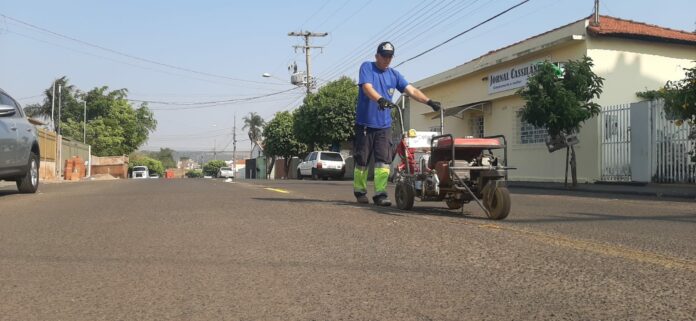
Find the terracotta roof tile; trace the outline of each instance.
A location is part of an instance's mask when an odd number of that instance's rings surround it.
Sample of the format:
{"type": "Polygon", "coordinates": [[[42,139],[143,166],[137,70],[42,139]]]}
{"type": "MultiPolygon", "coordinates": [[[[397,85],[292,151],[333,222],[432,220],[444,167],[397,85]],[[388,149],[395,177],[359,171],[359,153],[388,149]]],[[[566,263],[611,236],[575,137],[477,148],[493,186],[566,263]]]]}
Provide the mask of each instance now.
{"type": "MultiPolygon", "coordinates": [[[[662,41],[689,44],[696,44],[696,33],[671,29],[639,22],[606,16],[600,16],[598,26],[589,25],[587,29],[591,34],[599,36],[612,36],[641,39],[645,40],[662,41]]],[[[589,16],[591,23],[594,17],[589,16]]]]}

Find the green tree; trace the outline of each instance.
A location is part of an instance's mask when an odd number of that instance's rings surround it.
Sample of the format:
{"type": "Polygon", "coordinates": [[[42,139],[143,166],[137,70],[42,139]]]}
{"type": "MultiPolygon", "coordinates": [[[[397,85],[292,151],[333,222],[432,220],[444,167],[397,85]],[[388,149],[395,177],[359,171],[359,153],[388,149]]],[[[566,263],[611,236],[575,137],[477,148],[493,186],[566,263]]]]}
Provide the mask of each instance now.
{"type": "MultiPolygon", "coordinates": [[[[247,116],[243,117],[244,124],[243,129],[244,130],[248,129],[248,136],[250,140],[251,148],[253,151],[253,147],[259,143],[262,137],[263,129],[265,122],[261,116],[254,112],[252,112],[247,116]]],[[[250,151],[250,158],[251,156],[251,149],[250,151]]]]}
{"type": "Polygon", "coordinates": [[[188,170],[185,175],[189,178],[199,178],[203,177],[203,173],[202,170],[198,169],[194,169],[192,170],[188,170]]]}
{"type": "Polygon", "coordinates": [[[664,99],[664,106],[666,114],[672,119],[676,119],[675,124],[680,126],[686,123],[690,129],[689,137],[692,141],[694,147],[691,152],[692,161],[696,162],[696,60],[693,67],[689,68],[684,68],[685,76],[682,80],[676,81],[669,81],[660,89],[637,93],[638,96],[647,99],[654,100],[659,98],[664,99]]]}
{"type": "Polygon", "coordinates": [[[209,175],[213,176],[217,174],[219,168],[227,166],[225,162],[222,160],[211,160],[203,166],[203,172],[205,175],[209,175]]]}
{"type": "Polygon", "coordinates": [[[299,156],[305,153],[307,149],[306,145],[298,141],[293,132],[293,116],[289,111],[277,112],[271,121],[267,123],[264,129],[264,138],[265,154],[272,157],[274,163],[276,157],[284,157],[285,168],[289,170],[290,161],[293,156],[299,156]]]}
{"type": "MultiPolygon", "coordinates": [[[[599,114],[601,106],[591,100],[599,97],[602,92],[603,78],[596,75],[592,70],[593,63],[591,58],[586,56],[577,61],[571,60],[565,64],[565,72],[559,76],[558,70],[553,64],[546,62],[540,64],[535,74],[529,78],[526,87],[517,92],[527,101],[521,111],[522,120],[539,128],[546,128],[549,135],[553,140],[562,139],[568,135],[577,134],[585,121],[599,114]]],[[[575,151],[573,145],[565,147],[568,155],[570,151],[570,162],[573,186],[577,186],[576,160],[575,151]]],[[[569,160],[567,155],[566,164],[569,160]]]]}
{"type": "Polygon", "coordinates": [[[129,172],[131,172],[134,166],[146,166],[148,169],[150,175],[156,173],[162,176],[164,172],[164,168],[161,161],[145,156],[139,155],[135,155],[129,158],[129,172]]]}
{"type": "Polygon", "coordinates": [[[152,158],[156,159],[162,162],[163,165],[165,169],[170,168],[176,168],[176,163],[173,156],[174,150],[173,150],[169,148],[160,148],[160,152],[153,152],[150,154],[152,158]]]}
{"type": "MultiPolygon", "coordinates": [[[[53,130],[58,132],[58,128],[63,122],[67,122],[69,119],[75,122],[82,121],[83,117],[83,108],[82,103],[78,102],[78,98],[80,94],[79,90],[73,85],[69,83],[69,79],[65,75],[51,83],[49,87],[44,90],[44,102],[27,105],[24,109],[26,113],[29,117],[42,118],[46,120],[55,119],[53,126],[53,130]],[[55,84],[55,100],[53,100],[54,95],[54,82],[55,84]],[[60,111],[60,121],[58,121],[59,113],[60,111]]],[[[61,128],[61,135],[63,133],[61,128]]]]}
{"type": "Polygon", "coordinates": [[[303,103],[295,112],[293,125],[294,133],[298,140],[308,146],[310,151],[319,148],[324,149],[331,144],[351,140],[354,135],[355,109],[358,93],[357,83],[345,76],[337,80],[330,82],[324,86],[315,94],[308,94],[303,103]]]}

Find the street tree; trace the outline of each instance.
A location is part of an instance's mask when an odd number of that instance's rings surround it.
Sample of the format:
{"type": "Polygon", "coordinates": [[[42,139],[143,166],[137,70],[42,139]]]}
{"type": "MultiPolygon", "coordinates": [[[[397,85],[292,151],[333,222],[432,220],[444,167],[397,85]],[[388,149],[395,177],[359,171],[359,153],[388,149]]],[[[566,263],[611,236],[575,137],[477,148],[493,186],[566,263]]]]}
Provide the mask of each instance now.
{"type": "MultiPolygon", "coordinates": [[[[154,131],[157,123],[152,112],[145,103],[135,108],[127,99],[127,89],[119,89],[110,92],[106,86],[95,88],[85,93],[81,92],[68,83],[64,76],[56,81],[66,85],[61,94],[63,98],[67,102],[65,112],[61,112],[61,134],[66,137],[70,137],[81,142],[85,128],[84,121],[85,105],[87,114],[86,125],[86,143],[92,146],[92,154],[100,156],[127,155],[136,150],[147,141],[150,132],[154,131]]],[[[27,110],[37,115],[50,115],[50,97],[46,97],[44,105],[28,106],[27,110]],[[48,111],[46,107],[46,101],[48,101],[48,111]]],[[[45,91],[47,95],[52,93],[51,87],[45,91]]]]}
{"type": "Polygon", "coordinates": [[[175,151],[169,148],[160,148],[160,152],[152,152],[150,153],[150,157],[151,157],[160,161],[161,161],[165,169],[170,168],[176,168],[176,163],[173,156],[174,152],[175,151]]]}
{"type": "Polygon", "coordinates": [[[149,174],[157,173],[158,175],[162,176],[164,172],[164,168],[161,161],[149,157],[138,154],[133,154],[129,159],[129,172],[132,172],[133,166],[145,166],[148,168],[149,174]]]}
{"type": "Polygon", "coordinates": [[[330,145],[351,140],[354,135],[355,110],[358,93],[357,84],[351,79],[345,76],[337,80],[328,83],[315,94],[308,94],[305,98],[302,105],[295,111],[293,130],[298,140],[308,146],[310,151],[318,148],[324,149],[330,145]]]}
{"type": "Polygon", "coordinates": [[[693,147],[691,152],[691,160],[696,163],[696,60],[693,67],[684,69],[686,77],[678,81],[669,81],[662,87],[657,90],[653,90],[636,93],[639,97],[651,100],[659,99],[663,99],[665,112],[671,119],[675,119],[675,123],[679,126],[686,124],[690,129],[689,139],[690,137],[693,147]]]}
{"type": "Polygon", "coordinates": [[[299,156],[305,153],[307,149],[306,145],[298,141],[293,132],[293,125],[294,121],[293,116],[289,111],[277,112],[271,121],[267,123],[264,129],[264,138],[265,154],[272,157],[272,163],[275,163],[276,156],[284,158],[285,169],[289,170],[290,162],[293,156],[299,156]]]}
{"type": "Polygon", "coordinates": [[[74,121],[82,120],[83,109],[82,105],[78,100],[80,92],[74,85],[70,84],[69,80],[66,76],[62,76],[50,84],[48,88],[44,90],[44,99],[42,103],[30,104],[25,107],[24,110],[27,116],[47,120],[55,119],[52,130],[57,131],[60,124],[66,122],[70,119],[74,121]],[[79,108],[79,115],[75,114],[79,108]],[[59,113],[60,111],[60,121],[58,121],[59,113]],[[54,89],[55,91],[55,101],[54,98],[54,89]]]}
{"type": "Polygon", "coordinates": [[[250,158],[254,146],[259,145],[263,133],[263,129],[265,122],[261,116],[254,112],[250,112],[248,116],[243,116],[244,125],[242,129],[244,130],[248,130],[247,134],[250,140],[250,148],[251,146],[250,154],[250,158]]]}
{"type": "MultiPolygon", "coordinates": [[[[566,63],[564,72],[559,72],[559,68],[549,62],[544,62],[539,65],[535,74],[528,79],[527,85],[517,92],[527,101],[521,111],[522,120],[539,128],[545,128],[551,141],[560,141],[564,142],[567,136],[577,134],[585,121],[599,114],[601,106],[591,100],[599,98],[602,91],[603,79],[595,74],[592,70],[593,63],[591,58],[586,56],[579,60],[571,60],[566,63]]],[[[567,174],[568,156],[570,152],[570,164],[572,176],[572,186],[577,186],[576,158],[574,145],[566,146],[566,176],[567,174]]]]}
{"type": "Polygon", "coordinates": [[[217,174],[218,170],[222,167],[226,167],[227,166],[224,160],[212,160],[203,165],[203,171],[204,175],[208,175],[213,176],[217,174]]]}

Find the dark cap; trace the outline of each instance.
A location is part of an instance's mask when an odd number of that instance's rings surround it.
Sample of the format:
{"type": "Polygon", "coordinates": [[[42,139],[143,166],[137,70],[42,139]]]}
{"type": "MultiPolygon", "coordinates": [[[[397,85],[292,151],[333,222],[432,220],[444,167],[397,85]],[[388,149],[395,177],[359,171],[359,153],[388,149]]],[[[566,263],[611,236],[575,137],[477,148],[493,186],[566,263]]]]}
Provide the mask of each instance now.
{"type": "Polygon", "coordinates": [[[379,44],[377,51],[377,53],[384,56],[387,55],[394,55],[394,46],[389,42],[383,42],[379,44]]]}

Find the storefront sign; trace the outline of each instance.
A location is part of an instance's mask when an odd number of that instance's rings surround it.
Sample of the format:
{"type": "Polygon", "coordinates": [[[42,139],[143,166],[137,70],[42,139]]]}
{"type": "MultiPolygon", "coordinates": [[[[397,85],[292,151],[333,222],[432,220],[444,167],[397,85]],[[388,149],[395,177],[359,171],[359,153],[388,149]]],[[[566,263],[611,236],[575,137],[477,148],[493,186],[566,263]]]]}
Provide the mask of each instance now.
{"type": "Polygon", "coordinates": [[[526,85],[528,77],[534,74],[538,68],[539,61],[535,61],[526,64],[515,66],[505,70],[490,74],[488,78],[488,84],[489,82],[488,90],[489,94],[492,94],[512,89],[520,88],[526,85]]]}

